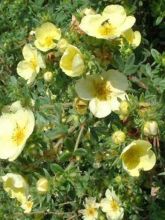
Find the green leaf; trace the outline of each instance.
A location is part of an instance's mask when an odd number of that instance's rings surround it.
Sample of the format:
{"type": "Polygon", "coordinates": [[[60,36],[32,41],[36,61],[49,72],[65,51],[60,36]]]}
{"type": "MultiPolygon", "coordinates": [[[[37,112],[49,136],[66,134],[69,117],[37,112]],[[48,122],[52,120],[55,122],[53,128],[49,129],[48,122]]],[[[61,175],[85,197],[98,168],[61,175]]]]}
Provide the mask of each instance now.
{"type": "Polygon", "coordinates": [[[155,25],[158,25],[162,22],[163,18],[164,17],[159,16],[159,18],[158,16],[155,23],[157,24],[155,25]]]}
{"type": "Polygon", "coordinates": [[[83,156],[87,154],[87,150],[83,148],[81,148],[77,149],[74,153],[74,155],[79,156],[83,156]]]}
{"type": "Polygon", "coordinates": [[[50,164],[50,168],[53,173],[56,174],[58,173],[59,174],[65,173],[64,172],[63,168],[59,165],[55,163],[54,164],[50,164]]]}
{"type": "Polygon", "coordinates": [[[161,56],[159,52],[155,49],[151,49],[151,54],[154,59],[157,63],[160,63],[161,59],[161,56]]]}

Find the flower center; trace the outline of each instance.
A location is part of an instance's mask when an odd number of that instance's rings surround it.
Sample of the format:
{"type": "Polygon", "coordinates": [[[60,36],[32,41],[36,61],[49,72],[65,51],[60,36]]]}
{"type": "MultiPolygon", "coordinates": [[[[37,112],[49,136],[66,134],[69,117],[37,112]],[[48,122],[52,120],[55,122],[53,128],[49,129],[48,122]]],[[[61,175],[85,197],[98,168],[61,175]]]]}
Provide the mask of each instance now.
{"type": "Polygon", "coordinates": [[[89,216],[94,216],[95,214],[95,208],[91,207],[90,206],[87,210],[88,217],[89,216]]]}
{"type": "Polygon", "coordinates": [[[18,146],[22,144],[25,138],[25,129],[23,128],[21,128],[17,126],[17,128],[16,128],[12,138],[13,140],[16,144],[18,146]]]}
{"type": "Polygon", "coordinates": [[[31,65],[33,69],[36,69],[37,66],[37,62],[35,58],[34,58],[30,60],[31,65]]]}
{"type": "Polygon", "coordinates": [[[44,43],[45,46],[50,47],[52,45],[53,41],[52,37],[49,36],[45,38],[44,43]]]}
{"type": "Polygon", "coordinates": [[[119,205],[118,204],[113,198],[110,204],[111,208],[114,212],[117,212],[119,208],[119,205]]]}
{"type": "Polygon", "coordinates": [[[116,31],[116,27],[112,26],[110,23],[106,22],[104,23],[103,23],[99,29],[99,33],[104,36],[106,36],[113,35],[116,31]]]}
{"type": "Polygon", "coordinates": [[[94,85],[96,94],[96,97],[101,100],[106,100],[110,99],[111,95],[111,87],[110,82],[105,80],[101,78],[99,79],[94,81],[94,85]]]}

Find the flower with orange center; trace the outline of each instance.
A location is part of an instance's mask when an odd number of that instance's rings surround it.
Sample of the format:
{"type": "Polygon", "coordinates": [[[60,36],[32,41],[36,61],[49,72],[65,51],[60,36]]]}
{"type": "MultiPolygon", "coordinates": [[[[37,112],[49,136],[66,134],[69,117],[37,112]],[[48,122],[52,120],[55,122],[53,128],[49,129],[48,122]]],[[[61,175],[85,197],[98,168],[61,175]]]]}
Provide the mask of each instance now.
{"type": "Polygon", "coordinates": [[[0,158],[3,159],[7,159],[10,161],[12,161],[16,159],[22,151],[24,147],[27,140],[33,131],[35,122],[33,113],[31,110],[23,108],[20,103],[21,102],[16,102],[6,108],[9,110],[7,112],[3,112],[1,116],[0,117],[0,158]]]}
{"type": "Polygon", "coordinates": [[[86,198],[84,206],[85,206],[85,209],[81,210],[81,212],[83,215],[83,219],[86,220],[96,220],[98,217],[98,213],[97,209],[99,208],[99,204],[97,202],[96,204],[96,199],[91,197],[92,198],[86,198]]]}
{"type": "Polygon", "coordinates": [[[20,61],[17,66],[17,71],[18,75],[25,79],[25,81],[26,79],[28,84],[32,83],[39,72],[41,68],[42,69],[45,68],[45,64],[41,54],[33,47],[29,44],[26,44],[23,48],[22,52],[23,54],[24,60],[20,61]]]}
{"type": "Polygon", "coordinates": [[[128,83],[127,79],[123,74],[116,70],[112,69],[101,75],[87,75],[86,78],[83,78],[77,81],[75,88],[77,93],[80,98],[85,100],[89,100],[89,108],[90,110],[96,117],[101,118],[105,117],[111,113],[111,111],[119,110],[120,102],[120,100],[124,100],[126,99],[126,95],[125,91],[128,87],[128,83]]]}
{"type": "Polygon", "coordinates": [[[124,210],[121,206],[121,203],[119,199],[116,195],[114,191],[113,190],[111,191],[108,189],[107,189],[105,194],[106,198],[103,198],[100,203],[100,206],[103,212],[106,213],[107,219],[110,220],[120,220],[122,219],[124,214],[124,210]]]}

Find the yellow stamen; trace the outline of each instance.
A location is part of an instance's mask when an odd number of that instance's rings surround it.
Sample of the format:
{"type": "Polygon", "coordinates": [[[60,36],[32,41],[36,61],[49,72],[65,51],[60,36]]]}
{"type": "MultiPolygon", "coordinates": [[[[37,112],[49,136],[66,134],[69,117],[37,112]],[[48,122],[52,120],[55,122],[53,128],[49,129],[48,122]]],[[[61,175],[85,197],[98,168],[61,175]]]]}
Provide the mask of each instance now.
{"type": "Polygon", "coordinates": [[[118,203],[113,199],[112,200],[110,204],[111,207],[114,212],[118,211],[119,207],[118,203]]]}
{"type": "Polygon", "coordinates": [[[99,80],[95,80],[94,83],[95,90],[96,94],[96,97],[101,100],[105,100],[110,99],[111,93],[111,87],[110,82],[105,80],[101,78],[99,80]]]}
{"type": "Polygon", "coordinates": [[[25,136],[25,129],[18,126],[16,127],[18,128],[16,128],[12,138],[14,142],[15,142],[17,146],[23,143],[25,136]]]}
{"type": "Polygon", "coordinates": [[[116,27],[112,26],[110,23],[106,22],[107,23],[102,24],[100,28],[99,29],[99,33],[104,36],[107,36],[115,34],[116,31],[116,27]]]}
{"type": "Polygon", "coordinates": [[[92,207],[89,207],[87,210],[88,217],[89,216],[94,216],[95,214],[96,209],[92,207]]]}
{"type": "Polygon", "coordinates": [[[49,47],[53,44],[53,40],[52,37],[48,36],[50,37],[46,37],[44,41],[44,45],[47,47],[49,47]]]}

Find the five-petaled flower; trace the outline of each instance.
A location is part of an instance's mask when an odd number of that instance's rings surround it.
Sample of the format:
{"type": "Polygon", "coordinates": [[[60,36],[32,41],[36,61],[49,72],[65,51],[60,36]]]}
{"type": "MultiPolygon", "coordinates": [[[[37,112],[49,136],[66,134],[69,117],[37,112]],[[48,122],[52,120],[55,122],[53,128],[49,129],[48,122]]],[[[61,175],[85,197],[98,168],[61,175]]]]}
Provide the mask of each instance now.
{"type": "Polygon", "coordinates": [[[119,110],[120,102],[120,100],[125,100],[127,95],[126,95],[125,91],[128,87],[128,82],[126,77],[121,73],[117,70],[112,69],[100,75],[87,75],[86,78],[83,78],[77,81],[75,88],[77,93],[79,97],[85,100],[89,100],[89,108],[90,110],[97,118],[101,118],[105,117],[111,113],[111,111],[119,110]]]}
{"type": "Polygon", "coordinates": [[[43,23],[40,27],[36,28],[35,33],[36,39],[34,43],[37,49],[42,50],[40,51],[46,52],[56,47],[57,43],[61,37],[61,30],[58,28],[53,24],[49,22],[43,23]]]}
{"type": "Polygon", "coordinates": [[[84,203],[85,209],[81,210],[81,212],[83,215],[83,219],[86,220],[96,220],[98,217],[98,211],[97,209],[99,208],[99,204],[97,202],[96,204],[96,199],[92,197],[88,198],[86,198],[85,201],[85,205],[84,203]]]}
{"type": "Polygon", "coordinates": [[[127,16],[125,10],[122,6],[118,5],[109,5],[103,10],[102,14],[87,15],[83,17],[80,24],[80,27],[87,35],[102,39],[114,39],[121,36],[121,34],[129,29],[134,25],[135,21],[135,17],[133,16],[127,16]]]}
{"type": "Polygon", "coordinates": [[[17,101],[10,106],[5,109],[9,111],[7,111],[2,113],[0,117],[0,158],[3,159],[9,159],[7,160],[12,161],[14,160],[19,156],[23,149],[27,140],[33,131],[35,123],[34,115],[32,111],[28,109],[22,107],[19,101],[17,101]]]}
{"type": "Polygon", "coordinates": [[[18,75],[25,79],[27,82],[29,84],[33,82],[40,70],[41,69],[45,68],[45,64],[43,59],[41,53],[30,44],[26,44],[23,48],[22,52],[23,54],[24,60],[19,62],[17,66],[17,71],[18,75]]]}
{"type": "Polygon", "coordinates": [[[121,205],[121,203],[119,199],[116,195],[114,191],[113,190],[111,191],[108,189],[107,189],[105,194],[106,198],[103,198],[100,203],[100,206],[103,212],[106,213],[106,216],[108,220],[120,220],[122,219],[124,214],[124,210],[121,205]]]}

